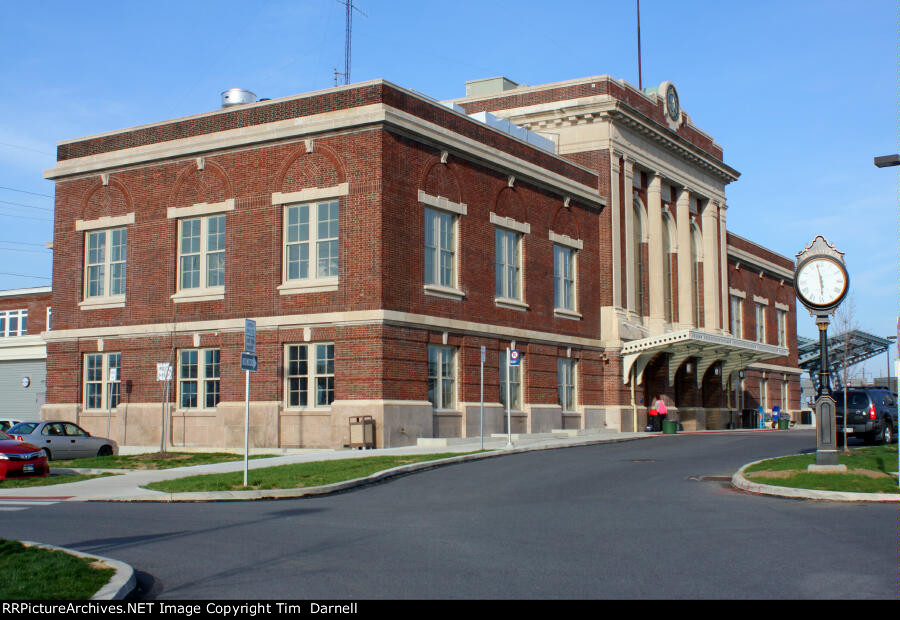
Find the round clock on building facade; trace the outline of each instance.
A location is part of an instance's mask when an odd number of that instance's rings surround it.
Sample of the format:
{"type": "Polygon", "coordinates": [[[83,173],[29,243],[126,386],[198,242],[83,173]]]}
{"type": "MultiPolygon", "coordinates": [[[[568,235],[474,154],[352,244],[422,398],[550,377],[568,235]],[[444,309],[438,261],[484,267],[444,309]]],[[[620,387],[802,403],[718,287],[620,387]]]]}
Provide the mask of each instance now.
{"type": "Polygon", "coordinates": [[[669,84],[666,90],[666,107],[668,115],[672,121],[677,121],[679,117],[679,102],[677,92],[673,84],[669,84]]]}
{"type": "Polygon", "coordinates": [[[841,302],[848,290],[849,279],[846,268],[842,262],[829,256],[810,256],[799,265],[796,272],[796,290],[801,302],[808,307],[823,310],[835,307],[841,302]]]}

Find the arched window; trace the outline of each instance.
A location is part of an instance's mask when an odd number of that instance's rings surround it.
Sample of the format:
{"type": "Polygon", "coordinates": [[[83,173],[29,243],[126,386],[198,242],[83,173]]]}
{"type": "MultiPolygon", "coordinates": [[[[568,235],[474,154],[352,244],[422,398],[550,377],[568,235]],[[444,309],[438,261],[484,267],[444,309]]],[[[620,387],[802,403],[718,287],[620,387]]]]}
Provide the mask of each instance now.
{"type": "Polygon", "coordinates": [[[665,322],[672,322],[674,318],[674,302],[672,280],[673,282],[672,263],[671,257],[673,249],[672,247],[671,218],[667,215],[663,215],[663,222],[662,230],[663,240],[663,291],[665,322]]]}
{"type": "Polygon", "coordinates": [[[700,325],[700,309],[701,305],[700,286],[700,270],[702,262],[700,234],[696,226],[692,226],[690,259],[691,261],[691,296],[693,303],[693,325],[699,327],[700,325]]]}
{"type": "Polygon", "coordinates": [[[634,269],[634,307],[636,312],[639,316],[643,314],[643,298],[644,296],[643,285],[644,263],[643,258],[642,241],[644,236],[642,222],[642,206],[636,192],[634,198],[634,204],[632,216],[633,220],[633,235],[632,244],[633,254],[632,258],[634,269]]]}

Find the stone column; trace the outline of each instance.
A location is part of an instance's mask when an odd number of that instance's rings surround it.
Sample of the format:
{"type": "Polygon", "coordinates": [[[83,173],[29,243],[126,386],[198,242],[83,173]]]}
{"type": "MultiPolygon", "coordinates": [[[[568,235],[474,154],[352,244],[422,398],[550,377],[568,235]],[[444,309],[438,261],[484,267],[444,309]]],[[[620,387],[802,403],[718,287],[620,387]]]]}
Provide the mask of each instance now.
{"type": "Polygon", "coordinates": [[[727,266],[726,216],[727,207],[724,203],[719,206],[719,237],[720,259],[721,305],[721,331],[725,334],[729,329],[728,321],[729,305],[727,266]]]}
{"type": "Polygon", "coordinates": [[[676,204],[677,245],[678,247],[677,274],[678,289],[677,289],[679,328],[684,329],[692,326],[693,318],[692,277],[691,247],[690,200],[690,193],[686,188],[682,188],[678,193],[676,204]]]}
{"type": "Polygon", "coordinates": [[[626,279],[625,302],[624,306],[629,312],[633,312],[640,316],[640,309],[635,308],[635,275],[633,255],[633,251],[640,251],[640,247],[635,250],[633,241],[634,235],[634,208],[633,197],[634,193],[633,182],[633,162],[626,155],[623,159],[624,188],[623,203],[624,203],[625,233],[626,262],[625,269],[626,279]]]}
{"type": "Polygon", "coordinates": [[[620,308],[624,306],[622,302],[621,272],[621,247],[620,212],[621,211],[619,186],[620,174],[619,156],[615,151],[609,150],[610,162],[610,205],[611,247],[612,257],[611,266],[612,288],[612,306],[620,308]]]}
{"type": "Polygon", "coordinates": [[[649,257],[649,325],[651,336],[664,332],[665,318],[663,278],[664,278],[662,215],[661,188],[662,180],[659,174],[652,172],[647,193],[648,199],[649,257]]]}
{"type": "Polygon", "coordinates": [[[720,305],[719,301],[720,283],[720,271],[718,262],[719,242],[717,203],[710,200],[705,205],[702,214],[703,260],[703,288],[704,310],[704,325],[706,330],[715,332],[719,327],[719,321],[720,305]]]}

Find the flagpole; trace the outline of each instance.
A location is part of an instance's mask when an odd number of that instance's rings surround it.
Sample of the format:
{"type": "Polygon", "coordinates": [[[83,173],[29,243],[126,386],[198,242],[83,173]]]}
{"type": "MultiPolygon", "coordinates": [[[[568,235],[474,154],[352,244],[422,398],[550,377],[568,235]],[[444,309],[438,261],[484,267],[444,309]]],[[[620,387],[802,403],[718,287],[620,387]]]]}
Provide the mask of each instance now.
{"type": "Polygon", "coordinates": [[[640,25],[640,4],[639,0],[637,0],[637,33],[638,55],[639,83],[639,90],[643,91],[642,82],[641,52],[640,25]]]}

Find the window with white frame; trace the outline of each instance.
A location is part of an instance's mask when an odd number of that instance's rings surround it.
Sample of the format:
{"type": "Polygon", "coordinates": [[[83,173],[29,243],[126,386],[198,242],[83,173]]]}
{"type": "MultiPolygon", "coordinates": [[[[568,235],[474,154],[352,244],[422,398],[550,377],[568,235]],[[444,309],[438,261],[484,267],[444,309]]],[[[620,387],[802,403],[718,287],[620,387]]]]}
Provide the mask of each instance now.
{"type": "Polygon", "coordinates": [[[743,300],[740,296],[734,295],[730,295],[731,334],[737,338],[743,338],[742,309],[743,300]]]}
{"type": "Polygon", "coordinates": [[[0,311],[0,337],[11,337],[27,335],[28,309],[16,309],[14,310],[0,311]]]}
{"type": "Polygon", "coordinates": [[[784,310],[778,309],[776,310],[777,326],[777,345],[783,347],[787,346],[787,334],[786,336],[787,325],[786,320],[787,314],[784,310]]]}
{"type": "Polygon", "coordinates": [[[110,229],[89,231],[85,233],[85,271],[84,294],[85,301],[108,298],[125,298],[127,252],[127,232],[125,227],[110,229]]]}
{"type": "Polygon", "coordinates": [[[554,244],[554,308],[572,311],[576,311],[576,285],[575,281],[576,265],[576,249],[566,246],[554,244]]]}
{"type": "Polygon", "coordinates": [[[662,229],[663,267],[663,283],[664,317],[666,322],[672,322],[674,317],[673,273],[672,252],[671,218],[667,215],[664,215],[662,229]]]}
{"type": "Polygon", "coordinates": [[[781,383],[781,410],[784,412],[788,411],[789,407],[789,384],[787,380],[783,380],[781,383]]]}
{"type": "Polygon", "coordinates": [[[109,410],[117,407],[120,401],[121,367],[121,353],[94,353],[84,355],[84,390],[83,388],[85,410],[109,410]]]}
{"type": "Polygon", "coordinates": [[[702,300],[700,286],[700,272],[702,264],[701,256],[701,241],[699,233],[696,228],[692,228],[691,238],[691,288],[693,320],[693,326],[701,327],[701,308],[702,300]]]}
{"type": "Polygon", "coordinates": [[[760,391],[760,403],[763,408],[768,409],[768,392],[767,388],[768,384],[768,380],[764,377],[760,379],[759,387],[760,391]]]}
{"type": "Polygon", "coordinates": [[[558,402],[561,406],[564,412],[570,412],[575,410],[575,382],[576,360],[568,358],[558,358],[557,368],[558,382],[558,402]]]}
{"type": "Polygon", "coordinates": [[[456,235],[457,215],[447,212],[425,208],[425,284],[434,285],[449,288],[456,288],[456,235]]]}
{"type": "Polygon", "coordinates": [[[224,289],[225,279],[225,241],[226,223],[224,214],[220,214],[179,220],[178,286],[180,291],[214,289],[224,289]]]}
{"type": "Polygon", "coordinates": [[[766,317],[765,308],[764,304],[756,303],[756,341],[762,343],[766,342],[766,327],[765,323],[766,317]]]}
{"type": "Polygon", "coordinates": [[[435,409],[453,409],[456,404],[456,371],[455,367],[456,347],[428,345],[428,398],[435,409]]]}
{"type": "Polygon", "coordinates": [[[287,345],[286,352],[285,387],[287,408],[313,408],[330,406],[335,399],[334,343],[316,343],[314,344],[303,344],[287,345]]]}
{"type": "Polygon", "coordinates": [[[338,241],[339,237],[339,203],[336,199],[329,201],[289,205],[285,207],[284,220],[284,264],[283,268],[284,284],[299,284],[327,280],[336,281],[339,271],[338,241]]]}
{"type": "Polygon", "coordinates": [[[504,350],[500,355],[500,362],[499,366],[500,378],[500,402],[506,408],[507,390],[507,369],[509,372],[510,410],[521,410],[522,406],[522,358],[520,357],[519,365],[508,365],[507,355],[504,350]]]}
{"type": "Polygon", "coordinates": [[[216,407],[220,400],[220,349],[188,349],[179,351],[178,366],[178,401],[181,409],[211,409],[216,407]]]}
{"type": "Polygon", "coordinates": [[[495,292],[497,298],[516,300],[521,300],[521,251],[522,235],[514,231],[499,227],[495,229],[495,292]]]}

